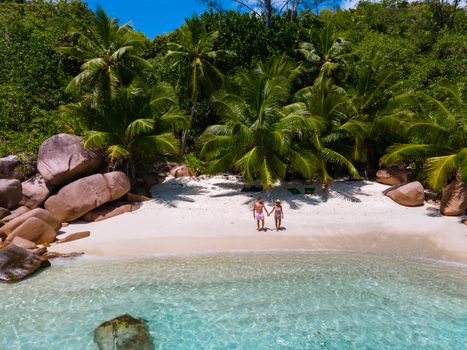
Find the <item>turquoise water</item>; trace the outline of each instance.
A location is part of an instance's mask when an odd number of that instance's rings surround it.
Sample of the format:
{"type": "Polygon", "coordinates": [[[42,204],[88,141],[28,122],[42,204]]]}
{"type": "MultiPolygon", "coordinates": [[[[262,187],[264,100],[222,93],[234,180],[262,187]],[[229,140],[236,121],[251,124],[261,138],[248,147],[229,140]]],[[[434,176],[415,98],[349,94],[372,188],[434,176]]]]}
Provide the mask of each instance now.
{"type": "Polygon", "coordinates": [[[92,339],[94,328],[104,321],[124,313],[147,319],[158,349],[467,349],[467,268],[463,266],[449,266],[419,261],[339,253],[252,253],[189,257],[172,257],[132,260],[91,260],[83,259],[57,264],[34,277],[14,285],[0,285],[0,349],[44,349],[71,350],[96,349],[92,339]]]}

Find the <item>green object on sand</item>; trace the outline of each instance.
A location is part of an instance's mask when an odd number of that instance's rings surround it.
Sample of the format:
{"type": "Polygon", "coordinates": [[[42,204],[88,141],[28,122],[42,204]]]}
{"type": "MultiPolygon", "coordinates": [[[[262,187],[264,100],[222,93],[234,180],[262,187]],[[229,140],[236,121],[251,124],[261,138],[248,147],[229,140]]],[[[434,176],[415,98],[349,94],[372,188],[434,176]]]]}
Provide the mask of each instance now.
{"type": "Polygon", "coordinates": [[[308,187],[306,188],[305,189],[305,194],[314,194],[315,192],[315,188],[313,187],[308,187]]]}
{"type": "Polygon", "coordinates": [[[302,193],[296,188],[288,188],[288,192],[289,191],[294,195],[298,195],[302,193]]]}

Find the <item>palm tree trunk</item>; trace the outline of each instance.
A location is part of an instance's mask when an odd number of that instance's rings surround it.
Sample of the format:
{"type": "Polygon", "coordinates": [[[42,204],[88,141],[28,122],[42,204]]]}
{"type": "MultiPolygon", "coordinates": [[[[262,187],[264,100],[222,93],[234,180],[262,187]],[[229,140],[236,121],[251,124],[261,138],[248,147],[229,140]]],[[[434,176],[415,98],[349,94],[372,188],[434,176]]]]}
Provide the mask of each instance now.
{"type": "Polygon", "coordinates": [[[131,187],[130,191],[134,193],[138,192],[137,191],[136,182],[136,167],[133,159],[130,155],[130,157],[128,157],[125,165],[125,172],[128,177],[130,181],[131,187]]]}
{"type": "MultiPolygon", "coordinates": [[[[189,129],[185,129],[182,133],[181,139],[180,152],[181,157],[185,154],[188,135],[189,129]]],[[[190,124],[193,125],[196,117],[197,104],[197,100],[196,97],[192,105],[190,115],[190,124]]]]}

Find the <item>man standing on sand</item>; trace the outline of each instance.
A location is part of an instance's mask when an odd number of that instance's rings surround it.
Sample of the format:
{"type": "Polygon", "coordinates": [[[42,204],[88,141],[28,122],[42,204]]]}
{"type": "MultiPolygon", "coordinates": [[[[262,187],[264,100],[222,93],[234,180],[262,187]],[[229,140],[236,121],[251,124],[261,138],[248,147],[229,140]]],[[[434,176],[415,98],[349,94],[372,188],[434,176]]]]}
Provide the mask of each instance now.
{"type": "Polygon", "coordinates": [[[254,204],[253,209],[253,217],[257,222],[257,231],[264,230],[264,209],[265,211],[264,203],[262,197],[258,197],[258,198],[254,204]],[[261,222],[261,230],[260,227],[260,220],[261,222]]]}

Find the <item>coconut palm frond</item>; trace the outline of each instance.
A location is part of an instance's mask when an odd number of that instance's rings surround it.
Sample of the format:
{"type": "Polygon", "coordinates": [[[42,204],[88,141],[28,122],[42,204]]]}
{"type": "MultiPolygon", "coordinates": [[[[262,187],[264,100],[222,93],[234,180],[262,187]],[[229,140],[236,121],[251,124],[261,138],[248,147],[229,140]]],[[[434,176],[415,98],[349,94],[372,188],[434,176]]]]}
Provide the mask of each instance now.
{"type": "Polygon", "coordinates": [[[155,130],[157,133],[161,133],[177,131],[187,129],[190,127],[190,122],[189,118],[185,115],[183,111],[177,108],[173,108],[165,113],[159,117],[156,117],[155,130]]]}
{"type": "Polygon", "coordinates": [[[457,170],[460,177],[463,182],[467,183],[467,147],[465,147],[460,150],[456,155],[457,170]]]}
{"type": "Polygon", "coordinates": [[[324,148],[320,151],[323,157],[326,161],[330,162],[339,166],[346,167],[348,171],[354,178],[359,179],[360,177],[358,170],[355,167],[349,159],[337,152],[328,148],[324,148]]]}
{"type": "Polygon", "coordinates": [[[96,149],[108,147],[117,141],[114,134],[109,132],[93,131],[88,131],[84,133],[83,144],[84,149],[96,149]]]}
{"type": "Polygon", "coordinates": [[[215,159],[221,155],[225,154],[225,152],[229,152],[229,150],[232,146],[232,138],[229,136],[211,136],[200,139],[199,144],[201,145],[200,156],[209,160],[215,159]]]}
{"type": "Polygon", "coordinates": [[[261,153],[260,148],[257,146],[252,149],[244,154],[235,164],[242,170],[243,175],[247,181],[252,182],[256,174],[262,165],[264,158],[261,153]]]}
{"type": "Polygon", "coordinates": [[[116,144],[118,145],[112,145],[108,147],[107,146],[106,153],[107,157],[109,160],[111,164],[121,159],[123,159],[129,156],[131,152],[130,151],[126,146],[121,144],[116,144]]]}
{"type": "Polygon", "coordinates": [[[135,139],[133,146],[141,151],[145,151],[153,153],[161,154],[174,155],[179,154],[178,142],[174,135],[170,133],[165,133],[165,134],[145,136],[142,136],[135,139]]]}
{"type": "Polygon", "coordinates": [[[290,153],[290,161],[291,167],[295,170],[299,172],[306,178],[310,179],[314,177],[317,173],[323,162],[313,153],[314,152],[301,150],[297,151],[293,150],[290,153]]]}
{"type": "Polygon", "coordinates": [[[452,178],[455,173],[456,167],[456,154],[444,156],[438,157],[431,157],[426,160],[427,168],[427,178],[430,185],[435,191],[440,191],[446,184],[449,179],[452,178]]]}
{"type": "Polygon", "coordinates": [[[127,128],[125,132],[125,137],[127,140],[131,140],[138,136],[149,133],[153,130],[155,123],[156,122],[152,119],[137,119],[130,123],[127,128]]]}
{"type": "Polygon", "coordinates": [[[393,165],[405,161],[419,158],[423,158],[432,153],[432,147],[427,144],[396,144],[388,148],[386,155],[381,158],[380,162],[384,165],[393,165]]]}
{"type": "Polygon", "coordinates": [[[237,158],[237,153],[231,151],[224,154],[220,157],[213,160],[207,162],[207,167],[206,169],[207,173],[212,174],[216,174],[229,170],[234,163],[236,162],[237,158]]]}

